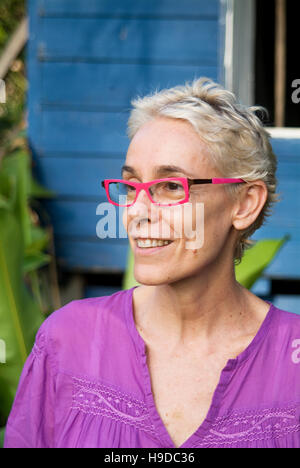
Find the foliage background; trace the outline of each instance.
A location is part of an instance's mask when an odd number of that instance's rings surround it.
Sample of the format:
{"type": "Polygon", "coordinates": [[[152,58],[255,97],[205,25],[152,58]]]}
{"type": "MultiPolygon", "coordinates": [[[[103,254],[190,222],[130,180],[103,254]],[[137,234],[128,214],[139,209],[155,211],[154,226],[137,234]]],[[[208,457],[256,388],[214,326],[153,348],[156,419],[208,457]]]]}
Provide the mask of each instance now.
{"type": "MultiPolygon", "coordinates": [[[[0,161],[3,156],[9,139],[11,139],[12,133],[16,131],[16,127],[20,128],[24,128],[25,124],[23,116],[25,107],[27,84],[25,73],[25,51],[24,49],[13,63],[8,73],[5,78],[7,98],[5,104],[1,104],[0,109],[0,161]]],[[[9,39],[17,26],[26,13],[26,4],[25,0],[0,0],[0,57],[9,39]]]]}
{"type": "MultiPolygon", "coordinates": [[[[58,291],[53,248],[53,230],[46,213],[41,211],[39,199],[51,197],[55,195],[38,184],[32,177],[32,160],[26,137],[26,93],[27,89],[26,68],[26,46],[14,61],[4,79],[6,87],[6,103],[0,105],[0,327],[1,337],[6,344],[6,361],[0,368],[0,447],[2,446],[6,421],[10,411],[24,363],[33,345],[35,335],[39,327],[48,314],[55,308],[51,298],[52,288],[58,291]],[[46,216],[46,223],[42,215],[46,216]]],[[[26,0],[0,0],[0,57],[13,33],[26,14],[26,0]]]]}

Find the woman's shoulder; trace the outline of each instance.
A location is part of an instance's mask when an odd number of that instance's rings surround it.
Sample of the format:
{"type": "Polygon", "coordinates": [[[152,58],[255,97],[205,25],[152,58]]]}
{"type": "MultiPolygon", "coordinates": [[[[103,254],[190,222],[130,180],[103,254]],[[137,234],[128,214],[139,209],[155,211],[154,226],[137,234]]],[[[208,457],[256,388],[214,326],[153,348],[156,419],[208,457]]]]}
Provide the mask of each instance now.
{"type": "Polygon", "coordinates": [[[72,320],[75,317],[85,319],[87,314],[104,314],[118,310],[120,313],[120,305],[124,308],[127,304],[127,300],[131,293],[131,290],[120,290],[110,295],[87,298],[73,300],[53,312],[53,313],[48,317],[54,321],[59,320],[68,320],[71,316],[72,320]]]}
{"type": "Polygon", "coordinates": [[[292,356],[292,362],[297,364],[300,363],[300,315],[279,308],[272,304],[270,311],[273,317],[271,329],[268,342],[269,347],[276,356],[275,362],[279,363],[279,360],[283,359],[287,356],[292,356]],[[297,362],[295,357],[297,354],[297,362]],[[272,343],[269,342],[270,339],[272,343]]]}
{"type": "Polygon", "coordinates": [[[102,338],[104,334],[108,335],[112,331],[115,333],[119,332],[126,327],[128,313],[132,303],[132,290],[121,290],[111,295],[98,297],[78,299],[71,301],[50,314],[43,323],[39,330],[38,335],[45,337],[46,341],[54,343],[56,350],[62,343],[65,347],[71,343],[77,343],[77,345],[90,339],[97,333],[102,338]]]}
{"type": "Polygon", "coordinates": [[[272,303],[270,303],[271,307],[271,308],[270,312],[276,316],[276,318],[275,322],[277,326],[282,332],[285,331],[289,331],[294,330],[300,334],[300,308],[299,310],[299,314],[282,309],[277,307],[272,303]]]}

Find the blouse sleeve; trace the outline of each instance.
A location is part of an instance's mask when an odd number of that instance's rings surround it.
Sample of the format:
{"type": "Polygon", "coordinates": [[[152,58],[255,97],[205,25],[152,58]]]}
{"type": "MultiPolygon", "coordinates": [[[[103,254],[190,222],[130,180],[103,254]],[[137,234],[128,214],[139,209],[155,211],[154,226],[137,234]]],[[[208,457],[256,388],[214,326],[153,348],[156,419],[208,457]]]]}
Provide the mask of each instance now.
{"type": "Polygon", "coordinates": [[[46,345],[46,333],[45,335],[43,324],[37,334],[34,346],[24,365],[13,405],[7,422],[5,434],[4,448],[53,448],[54,440],[55,377],[55,369],[46,345]]]}

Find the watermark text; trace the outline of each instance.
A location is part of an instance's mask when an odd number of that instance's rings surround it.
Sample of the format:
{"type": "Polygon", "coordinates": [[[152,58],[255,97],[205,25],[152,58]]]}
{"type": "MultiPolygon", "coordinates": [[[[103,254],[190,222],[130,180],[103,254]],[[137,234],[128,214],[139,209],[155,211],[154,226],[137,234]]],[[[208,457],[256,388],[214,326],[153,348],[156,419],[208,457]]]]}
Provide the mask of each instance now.
{"type": "MultiPolygon", "coordinates": [[[[98,204],[96,214],[102,217],[96,224],[96,234],[100,239],[111,238],[127,238],[128,235],[134,238],[164,239],[169,240],[184,239],[186,249],[199,249],[203,246],[204,240],[204,203],[198,203],[194,204],[190,203],[165,207],[152,205],[151,206],[138,202],[128,209],[123,207],[116,206],[106,202],[98,204]]],[[[122,200],[119,204],[125,204],[127,200],[122,200]]]]}
{"type": "Polygon", "coordinates": [[[6,103],[6,88],[4,80],[0,79],[0,103],[6,103]]]}
{"type": "Polygon", "coordinates": [[[6,345],[4,340],[0,339],[0,364],[2,364],[6,363],[6,345]]]}
{"type": "Polygon", "coordinates": [[[300,339],[294,339],[292,343],[292,348],[296,348],[295,349],[292,354],[292,362],[295,364],[299,364],[300,362],[300,339]]]}
{"type": "Polygon", "coordinates": [[[292,98],[292,102],[295,104],[299,104],[300,102],[300,79],[295,79],[292,83],[292,88],[296,88],[295,91],[293,91],[291,98],[292,98]]]}

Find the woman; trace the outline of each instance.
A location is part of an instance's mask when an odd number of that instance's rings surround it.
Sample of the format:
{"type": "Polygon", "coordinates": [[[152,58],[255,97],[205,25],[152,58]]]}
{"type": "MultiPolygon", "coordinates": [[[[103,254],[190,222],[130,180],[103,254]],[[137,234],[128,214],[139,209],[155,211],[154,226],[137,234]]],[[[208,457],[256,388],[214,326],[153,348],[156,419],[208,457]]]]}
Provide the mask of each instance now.
{"type": "Polygon", "coordinates": [[[278,309],[241,286],[235,279],[234,264],[239,262],[252,234],[261,226],[276,200],[276,163],[267,134],[255,113],[258,108],[247,108],[238,104],[233,95],[208,79],[199,79],[190,84],[165,90],[134,101],[129,123],[130,143],[121,180],[108,180],[103,183],[111,203],[125,205],[124,220],[135,261],[135,278],[142,285],[110,296],[73,301],[52,314],[39,329],[34,348],[25,365],[6,431],[5,447],[162,447],[166,448],[229,447],[300,447],[300,317],[278,309]]]}

